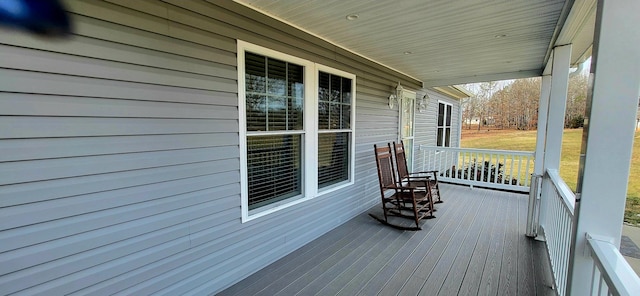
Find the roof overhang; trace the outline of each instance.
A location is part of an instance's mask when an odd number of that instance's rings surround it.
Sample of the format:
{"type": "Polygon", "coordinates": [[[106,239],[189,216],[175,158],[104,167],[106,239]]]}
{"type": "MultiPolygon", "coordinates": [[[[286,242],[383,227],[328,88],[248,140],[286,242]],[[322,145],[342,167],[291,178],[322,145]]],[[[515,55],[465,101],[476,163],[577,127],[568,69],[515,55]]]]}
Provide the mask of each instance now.
{"type": "Polygon", "coordinates": [[[460,100],[461,99],[471,97],[474,95],[471,93],[463,87],[454,85],[450,85],[452,86],[445,86],[433,87],[433,91],[434,90],[439,93],[443,94],[449,97],[460,100]]]}
{"type": "Polygon", "coordinates": [[[583,61],[590,55],[595,19],[596,0],[501,1],[487,0],[459,1],[431,0],[376,1],[252,0],[235,0],[235,1],[352,52],[421,81],[428,88],[466,83],[531,77],[543,75],[553,48],[559,45],[572,43],[572,65],[583,61]]]}

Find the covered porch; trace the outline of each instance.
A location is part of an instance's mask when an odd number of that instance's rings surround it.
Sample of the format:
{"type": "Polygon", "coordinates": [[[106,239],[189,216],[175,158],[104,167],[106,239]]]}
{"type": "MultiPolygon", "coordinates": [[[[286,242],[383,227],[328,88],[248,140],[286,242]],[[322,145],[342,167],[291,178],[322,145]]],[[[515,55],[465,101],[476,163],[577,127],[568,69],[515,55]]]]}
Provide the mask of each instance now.
{"type": "MultiPolygon", "coordinates": [[[[424,250],[417,244],[408,251],[399,251],[409,265],[388,272],[383,268],[340,269],[337,273],[315,269],[293,274],[293,281],[282,285],[299,290],[310,289],[327,276],[327,281],[312,291],[322,294],[324,289],[334,289],[334,282],[358,277],[362,272],[380,274],[384,284],[380,284],[372,277],[363,281],[382,286],[373,289],[381,294],[386,289],[393,294],[449,294],[483,294],[482,289],[514,283],[508,295],[527,293],[519,286],[528,285],[527,280],[518,276],[507,280],[501,277],[503,268],[509,271],[512,253],[502,253],[499,260],[494,261],[489,251],[482,259],[488,264],[472,266],[475,251],[461,256],[469,246],[463,242],[476,236],[476,245],[489,236],[488,244],[502,244],[502,250],[512,250],[504,247],[504,243],[532,247],[538,243],[523,236],[534,238],[542,242],[544,252],[536,252],[531,262],[550,262],[553,292],[559,295],[637,295],[640,291],[640,280],[625,261],[618,249],[620,242],[637,102],[640,83],[640,32],[628,21],[640,10],[637,1],[566,1],[534,8],[556,13],[542,28],[556,27],[547,32],[550,42],[534,39],[518,18],[503,22],[500,29],[506,31],[522,29],[522,39],[515,38],[498,46],[509,34],[492,31],[493,41],[484,40],[464,49],[453,46],[451,42],[432,42],[426,37],[420,42],[442,45],[432,52],[424,53],[418,49],[395,54],[396,46],[367,48],[367,42],[377,43],[381,40],[393,40],[392,44],[405,45],[423,32],[400,35],[404,22],[391,18],[383,19],[378,26],[383,26],[382,36],[371,29],[360,27],[362,36],[348,36],[332,32],[332,26],[317,30],[316,34],[341,43],[356,51],[369,52],[380,61],[419,77],[425,88],[460,83],[542,76],[542,85],[538,115],[538,134],[536,151],[531,159],[532,167],[526,160],[526,171],[518,177],[516,190],[527,192],[529,197],[513,198],[518,204],[497,205],[493,208],[508,207],[502,212],[510,228],[479,227],[480,232],[490,231],[486,236],[473,231],[457,236],[462,224],[472,228],[484,223],[469,222],[484,218],[490,207],[471,206],[478,201],[472,198],[468,207],[474,215],[455,215],[456,209],[443,209],[436,221],[426,221],[424,225],[434,225],[423,234],[404,234],[411,236],[425,236],[425,241],[434,241],[424,250]],[[570,68],[584,61],[592,55],[592,65],[577,190],[572,192],[558,174],[570,68]],[[441,290],[451,275],[461,273],[492,279],[472,292],[460,290],[465,284],[466,275],[457,290],[441,290]],[[458,217],[460,223],[452,227],[445,227],[447,214],[458,217]],[[318,272],[319,278],[305,279],[306,272],[318,272]],[[525,65],[526,61],[536,56],[537,66],[525,65]],[[514,233],[514,240],[506,239],[505,233],[514,233]],[[491,52],[490,58],[485,59],[481,51],[491,52]],[[536,47],[547,51],[526,52],[536,47]],[[473,258],[465,263],[457,258],[473,258]],[[498,264],[500,272],[490,272],[498,264]],[[449,67],[443,72],[438,66],[449,67]]],[[[270,14],[312,31],[313,20],[303,20],[319,14],[316,9],[309,13],[293,12],[283,7],[265,5],[264,9],[270,14]]],[[[279,272],[260,272],[226,292],[259,285],[260,279],[266,275],[265,283],[279,272]]],[[[367,238],[382,236],[376,243],[391,247],[396,240],[374,231],[367,238]]],[[[464,172],[454,174],[466,184],[474,186],[479,184],[464,172]]],[[[258,289],[278,293],[287,291],[268,284],[258,289]]],[[[415,165],[432,169],[432,160],[418,159],[415,165]]],[[[464,152],[452,150],[452,162],[457,164],[464,152]]],[[[417,18],[405,23],[417,27],[423,19],[417,18]]],[[[360,256],[342,261],[357,264],[360,256]]],[[[520,274],[516,263],[509,275],[520,274]]],[[[364,285],[348,292],[357,293],[368,286],[364,285]]],[[[369,254],[366,242],[360,254],[369,254]]],[[[260,8],[260,1],[247,1],[256,7],[260,8]]],[[[451,154],[434,151],[441,158],[451,154]]],[[[359,16],[354,14],[346,19],[355,20],[359,16]]],[[[438,22],[426,19],[435,26],[438,22]]],[[[361,220],[362,225],[373,223],[361,220]]],[[[480,24],[486,19],[476,19],[480,24]]]]}
{"type": "MultiPolygon", "coordinates": [[[[423,231],[401,231],[383,226],[363,213],[301,248],[224,291],[218,295],[348,295],[553,295],[552,283],[549,276],[548,263],[544,255],[544,243],[529,239],[525,235],[528,195],[442,183],[441,190],[446,202],[437,206],[436,219],[422,221],[423,231]]],[[[366,213],[379,211],[378,205],[366,213]]]]}

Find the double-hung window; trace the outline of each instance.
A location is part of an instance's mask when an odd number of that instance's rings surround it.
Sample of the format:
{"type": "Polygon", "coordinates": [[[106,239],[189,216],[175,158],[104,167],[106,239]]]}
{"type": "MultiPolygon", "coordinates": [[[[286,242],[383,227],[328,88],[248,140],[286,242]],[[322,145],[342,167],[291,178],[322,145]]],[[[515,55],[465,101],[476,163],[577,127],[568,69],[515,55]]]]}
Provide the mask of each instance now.
{"type": "Polygon", "coordinates": [[[451,139],[451,130],[452,128],[451,123],[452,109],[452,105],[447,103],[439,102],[438,106],[437,129],[437,146],[442,147],[450,147],[451,139]]]}
{"type": "Polygon", "coordinates": [[[322,193],[353,183],[353,134],[355,79],[353,75],[238,40],[238,53],[241,167],[242,189],[242,219],[247,221],[312,198],[322,193]]]}

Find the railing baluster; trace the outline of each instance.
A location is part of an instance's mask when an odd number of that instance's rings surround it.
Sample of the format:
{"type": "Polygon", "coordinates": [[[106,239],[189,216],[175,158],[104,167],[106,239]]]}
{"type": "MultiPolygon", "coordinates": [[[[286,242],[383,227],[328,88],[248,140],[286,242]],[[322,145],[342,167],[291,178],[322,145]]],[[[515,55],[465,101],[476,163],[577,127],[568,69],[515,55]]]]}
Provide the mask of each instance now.
{"type": "Polygon", "coordinates": [[[425,146],[420,145],[423,155],[422,159],[417,158],[416,161],[422,161],[422,164],[418,163],[413,164],[418,168],[421,166],[423,171],[435,169],[439,171],[443,180],[454,183],[469,185],[474,185],[492,188],[514,190],[528,193],[530,184],[528,173],[530,169],[530,163],[534,156],[534,152],[514,151],[505,151],[482,149],[425,146]],[[503,177],[501,183],[496,177],[502,173],[503,177]],[[526,167],[525,172],[522,171],[522,167],[526,167]],[[528,161],[523,165],[521,161],[528,161]],[[503,164],[502,169],[499,168],[501,163],[503,164]],[[510,181],[516,179],[513,184],[510,181]],[[528,180],[521,180],[525,178],[528,180]]]}

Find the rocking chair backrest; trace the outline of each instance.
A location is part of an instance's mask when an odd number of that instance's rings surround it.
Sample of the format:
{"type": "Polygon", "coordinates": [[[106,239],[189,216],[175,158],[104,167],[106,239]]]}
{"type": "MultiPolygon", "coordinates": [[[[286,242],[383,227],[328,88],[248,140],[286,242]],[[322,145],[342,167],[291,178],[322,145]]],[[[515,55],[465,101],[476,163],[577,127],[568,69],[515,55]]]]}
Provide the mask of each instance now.
{"type": "Polygon", "coordinates": [[[392,186],[396,184],[395,175],[393,169],[391,148],[389,144],[387,144],[387,147],[382,147],[378,148],[375,144],[374,147],[375,152],[377,168],[379,179],[380,188],[383,194],[385,189],[389,186],[392,186]]]}
{"type": "Polygon", "coordinates": [[[394,142],[394,149],[395,153],[397,170],[399,179],[397,180],[404,180],[404,179],[409,177],[410,175],[407,164],[406,159],[404,147],[402,140],[399,144],[394,142]]]}

